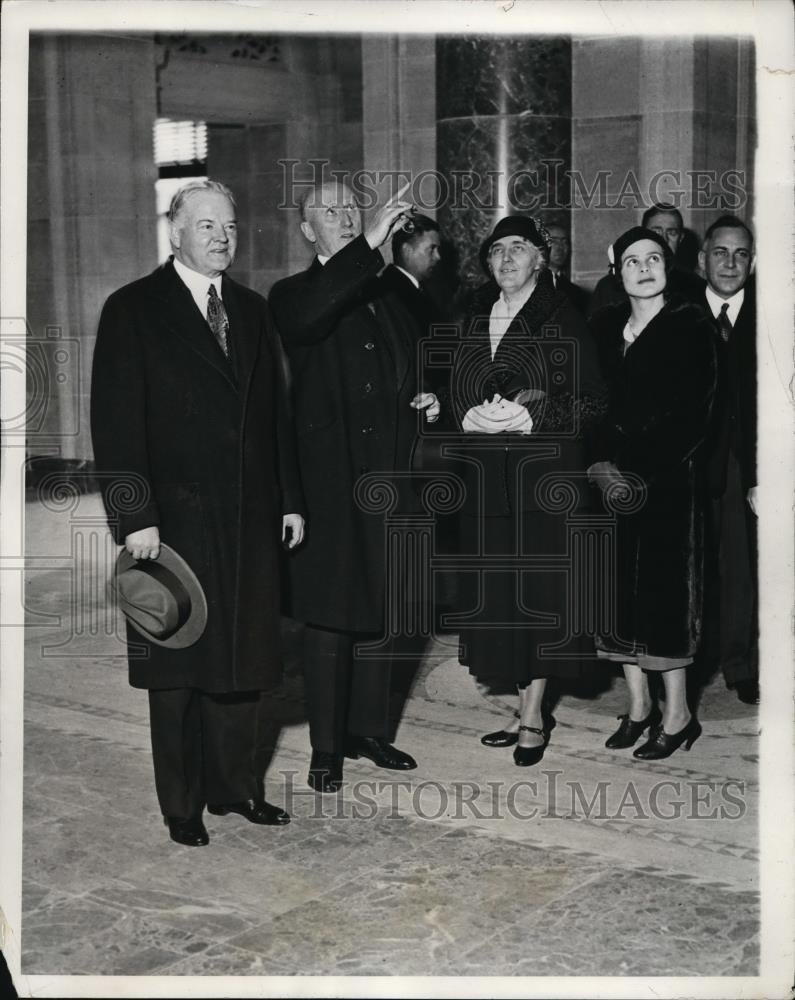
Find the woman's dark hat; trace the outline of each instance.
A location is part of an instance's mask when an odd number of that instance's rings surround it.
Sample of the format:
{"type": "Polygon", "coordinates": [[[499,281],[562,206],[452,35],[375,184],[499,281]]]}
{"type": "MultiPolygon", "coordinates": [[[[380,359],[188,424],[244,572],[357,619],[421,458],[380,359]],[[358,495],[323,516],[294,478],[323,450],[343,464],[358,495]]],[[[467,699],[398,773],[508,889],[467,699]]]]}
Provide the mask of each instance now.
{"type": "Polygon", "coordinates": [[[548,252],[549,246],[547,231],[539,219],[517,215],[509,215],[499,221],[491,235],[483,242],[479,252],[479,257],[481,265],[488,275],[492,276],[487,264],[489,251],[494,242],[508,236],[518,236],[527,240],[539,249],[548,252]]]}
{"type": "Polygon", "coordinates": [[[120,552],[109,587],[112,596],[132,627],[151,643],[164,647],[178,649],[190,646],[201,637],[207,622],[207,601],[200,583],[188,564],[169,546],[161,543],[158,559],[135,560],[126,549],[120,552]]]}
{"type": "Polygon", "coordinates": [[[673,254],[664,237],[653,231],[642,226],[635,226],[628,230],[616,239],[612,245],[608,247],[608,258],[616,274],[620,273],[622,254],[633,244],[642,240],[651,240],[661,247],[664,253],[666,268],[670,267],[673,260],[673,254]]]}

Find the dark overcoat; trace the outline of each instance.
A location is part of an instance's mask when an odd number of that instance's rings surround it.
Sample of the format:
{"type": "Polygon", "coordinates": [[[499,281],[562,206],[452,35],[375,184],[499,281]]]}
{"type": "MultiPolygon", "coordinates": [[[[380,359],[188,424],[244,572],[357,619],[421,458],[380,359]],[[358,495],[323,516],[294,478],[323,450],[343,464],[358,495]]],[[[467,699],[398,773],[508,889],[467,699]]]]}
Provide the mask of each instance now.
{"type": "MultiPolygon", "coordinates": [[[[710,438],[709,479],[710,492],[713,497],[721,497],[726,490],[726,468],[730,449],[734,450],[739,460],[743,488],[745,492],[757,485],[756,458],[757,412],[756,303],[755,282],[753,276],[746,285],[744,298],[728,343],[724,342],[720,335],[716,336],[718,359],[718,388],[715,400],[710,438]]],[[[708,316],[712,314],[705,295],[702,300],[703,307],[708,316]]]]}
{"type": "Polygon", "coordinates": [[[440,322],[442,318],[434,302],[428,294],[422,287],[417,288],[410,279],[393,264],[389,264],[379,277],[387,289],[394,291],[411,313],[414,319],[418,336],[424,337],[429,336],[433,322],[440,322]]]}
{"type": "MultiPolygon", "coordinates": [[[[707,609],[718,613],[717,622],[720,638],[718,653],[727,682],[754,674],[758,664],[758,645],[757,519],[746,499],[749,490],[757,485],[756,453],[757,417],[756,299],[755,282],[752,276],[745,287],[743,302],[727,342],[721,337],[719,324],[715,321],[718,362],[718,381],[708,446],[708,485],[712,499],[711,550],[707,563],[707,609]],[[729,473],[731,454],[738,465],[739,473],[729,473]],[[718,602],[710,600],[709,587],[719,594],[718,602]]],[[[716,623],[707,624],[707,640],[716,638],[716,623]]],[[[711,318],[712,312],[705,296],[704,309],[711,318]]]]}
{"type": "Polygon", "coordinates": [[[279,562],[282,513],[304,512],[284,388],[284,369],[266,300],[224,275],[221,293],[230,324],[231,360],[225,358],[190,293],[170,261],[151,274],[111,294],[102,311],[94,354],[91,413],[95,460],[111,531],[119,544],[133,531],[157,524],[162,540],[184,557],[199,578],[208,601],[208,623],[201,638],[187,649],[169,649],[149,644],[130,628],[127,636],[145,655],[130,649],[130,684],[150,689],[192,687],[212,693],[268,689],[279,680],[279,562]]]}
{"type": "Polygon", "coordinates": [[[386,565],[384,521],[389,509],[378,502],[385,495],[363,489],[369,474],[389,478],[394,471],[408,472],[418,417],[409,404],[417,390],[414,356],[417,337],[413,320],[398,296],[376,279],[384,258],[359,235],[323,265],[316,259],[307,270],[276,283],[270,292],[270,304],[290,362],[300,471],[308,512],[306,543],[290,559],[292,616],[306,623],[352,632],[374,632],[382,629],[386,565]]]}
{"type": "Polygon", "coordinates": [[[591,319],[609,390],[609,410],[600,430],[596,458],[614,462],[621,472],[637,475],[643,486],[626,512],[616,515],[615,615],[613,633],[602,637],[602,647],[613,652],[629,652],[628,645],[657,657],[686,658],[695,655],[702,631],[703,605],[704,522],[706,495],[703,445],[707,434],[716,382],[717,363],[713,325],[700,306],[671,298],[626,351],[623,331],[630,314],[629,303],[604,309],[591,319]]]}
{"type": "Polygon", "coordinates": [[[500,342],[492,360],[488,317],[501,290],[492,280],[474,295],[453,369],[450,393],[458,429],[467,411],[497,394],[512,399],[527,388],[543,394],[526,405],[533,420],[532,434],[467,435],[465,439],[467,491],[464,510],[484,516],[505,516],[521,511],[560,512],[554,493],[553,479],[571,493],[571,509],[589,505],[591,493],[584,473],[589,463],[589,433],[604,413],[606,394],[593,341],[582,316],[563,291],[554,289],[549,271],[540,273],[535,290],[514,318],[500,342]]]}

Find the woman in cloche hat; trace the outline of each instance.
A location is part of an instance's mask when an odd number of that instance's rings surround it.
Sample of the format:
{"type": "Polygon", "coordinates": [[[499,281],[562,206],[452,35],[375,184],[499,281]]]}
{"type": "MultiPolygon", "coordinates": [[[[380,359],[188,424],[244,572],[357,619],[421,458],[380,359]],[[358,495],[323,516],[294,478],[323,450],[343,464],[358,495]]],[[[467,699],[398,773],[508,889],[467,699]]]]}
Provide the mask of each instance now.
{"type": "Polygon", "coordinates": [[[454,363],[451,379],[451,403],[458,427],[466,433],[466,495],[461,514],[462,553],[475,557],[473,570],[462,573],[459,587],[462,617],[460,659],[478,679],[515,686],[519,693],[519,711],[503,730],[481,737],[487,747],[514,747],[515,764],[528,767],[542,759],[554,721],[547,711],[545,694],[548,679],[578,676],[583,655],[592,654],[592,644],[572,622],[569,573],[550,564],[566,558],[569,515],[588,504],[584,434],[604,410],[604,388],[598,368],[596,351],[582,317],[563,292],[555,289],[549,272],[547,232],[538,220],[516,215],[503,218],[482,246],[479,256],[489,281],[477,291],[454,363]]]}

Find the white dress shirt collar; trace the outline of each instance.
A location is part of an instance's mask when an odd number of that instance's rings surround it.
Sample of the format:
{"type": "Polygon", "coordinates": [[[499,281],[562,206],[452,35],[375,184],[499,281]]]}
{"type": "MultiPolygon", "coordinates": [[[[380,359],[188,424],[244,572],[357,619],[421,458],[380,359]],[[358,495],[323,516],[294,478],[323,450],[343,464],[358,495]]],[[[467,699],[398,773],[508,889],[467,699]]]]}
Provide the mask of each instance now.
{"type": "Polygon", "coordinates": [[[713,315],[717,319],[724,304],[728,304],[727,316],[733,327],[736,323],[738,315],[744,300],[744,288],[741,289],[728,299],[725,299],[720,296],[707,284],[706,291],[706,298],[713,315]]]}
{"type": "Polygon", "coordinates": [[[492,306],[489,323],[489,333],[491,345],[491,356],[493,361],[500,343],[514,318],[528,300],[534,290],[534,287],[521,296],[513,298],[510,305],[506,300],[502,291],[492,306]]]}
{"type": "Polygon", "coordinates": [[[211,278],[201,274],[183,264],[174,257],[173,262],[175,270],[183,283],[187,286],[203,317],[207,319],[209,285],[215,286],[216,291],[221,298],[222,276],[211,278]]]}
{"type": "Polygon", "coordinates": [[[398,265],[395,265],[396,269],[398,270],[410,280],[416,289],[420,290],[420,285],[418,280],[410,273],[406,270],[398,265]]]}

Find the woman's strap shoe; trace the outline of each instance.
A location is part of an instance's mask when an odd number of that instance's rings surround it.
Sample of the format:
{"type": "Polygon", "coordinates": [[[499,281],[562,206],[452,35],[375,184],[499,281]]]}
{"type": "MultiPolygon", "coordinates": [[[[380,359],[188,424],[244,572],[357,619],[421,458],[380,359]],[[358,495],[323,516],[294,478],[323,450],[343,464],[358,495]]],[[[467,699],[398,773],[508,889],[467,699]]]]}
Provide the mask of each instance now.
{"type": "Polygon", "coordinates": [[[677,733],[670,735],[665,732],[661,723],[652,729],[648,741],[634,751],[633,756],[643,760],[655,760],[667,758],[684,743],[684,750],[689,750],[695,741],[702,734],[702,727],[693,715],[687,725],[677,733]]]}
{"type": "Polygon", "coordinates": [[[632,720],[628,714],[619,715],[620,724],[618,729],[605,742],[606,747],[612,749],[622,749],[632,747],[648,727],[656,726],[660,721],[660,712],[655,706],[644,720],[638,721],[632,720]]]}
{"type": "Polygon", "coordinates": [[[549,741],[551,728],[546,725],[541,729],[524,725],[520,725],[519,732],[525,731],[534,733],[543,737],[543,744],[531,747],[524,747],[517,745],[514,750],[514,761],[517,766],[531,766],[537,763],[543,758],[545,750],[549,741]]]}

